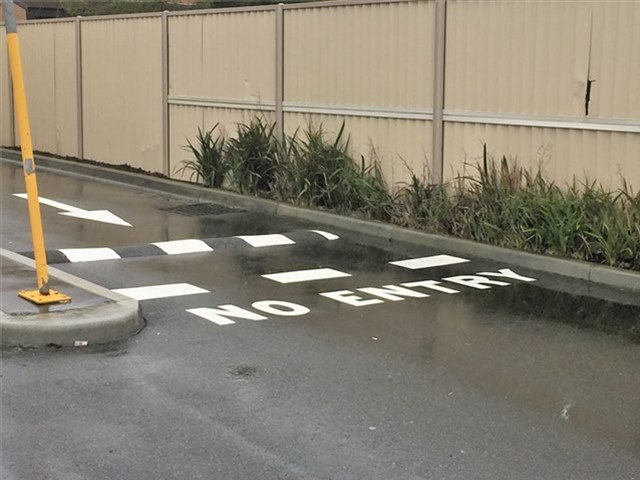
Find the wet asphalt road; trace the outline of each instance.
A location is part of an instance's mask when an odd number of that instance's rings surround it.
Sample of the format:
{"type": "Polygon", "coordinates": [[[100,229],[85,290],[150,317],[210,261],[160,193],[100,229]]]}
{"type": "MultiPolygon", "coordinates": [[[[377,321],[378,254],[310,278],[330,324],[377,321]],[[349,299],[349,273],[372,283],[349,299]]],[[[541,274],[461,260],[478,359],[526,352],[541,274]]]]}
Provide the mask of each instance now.
{"type": "MultiPolygon", "coordinates": [[[[446,254],[446,245],[440,250],[382,250],[362,245],[357,238],[328,227],[241,212],[205,217],[189,217],[161,210],[195,201],[39,170],[40,196],[85,209],[108,209],[134,226],[122,227],[62,216],[52,207],[42,206],[48,249],[127,246],[163,241],[316,230],[339,234],[337,241],[319,237],[291,245],[222,250],[214,252],[60,264],[59,268],[109,288],[120,289],[184,282],[207,292],[141,301],[148,327],[126,342],[100,347],[3,352],[2,362],[2,452],[0,478],[5,479],[632,479],[640,478],[640,299],[617,294],[617,302],[571,294],[582,291],[579,285],[514,267],[470,258],[464,263],[412,270],[393,265],[389,261],[446,254]],[[262,275],[328,267],[351,276],[281,284],[262,275]],[[483,289],[443,279],[507,269],[534,281],[491,276],[508,284],[483,289]],[[222,315],[224,326],[187,311],[194,309],[263,317],[261,321],[222,315]],[[413,285],[414,297],[398,296],[400,285],[435,279],[450,293],[413,285]]],[[[20,169],[2,162],[2,247],[16,252],[30,249],[25,201],[10,194],[24,192],[20,169]]]]}

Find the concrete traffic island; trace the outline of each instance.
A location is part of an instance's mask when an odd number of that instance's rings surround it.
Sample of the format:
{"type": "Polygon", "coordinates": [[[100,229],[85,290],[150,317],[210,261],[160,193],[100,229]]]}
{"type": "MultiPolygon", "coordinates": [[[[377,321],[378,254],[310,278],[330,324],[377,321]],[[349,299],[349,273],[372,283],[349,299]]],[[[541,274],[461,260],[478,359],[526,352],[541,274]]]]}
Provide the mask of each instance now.
{"type": "Polygon", "coordinates": [[[0,248],[0,265],[2,280],[0,284],[0,344],[4,347],[17,347],[34,348],[50,345],[67,347],[72,346],[83,346],[108,343],[126,338],[139,332],[144,326],[144,322],[138,301],[124,296],[56,269],[49,268],[52,286],[72,297],[72,303],[43,306],[37,306],[16,296],[18,291],[33,284],[35,277],[35,261],[0,248]]]}

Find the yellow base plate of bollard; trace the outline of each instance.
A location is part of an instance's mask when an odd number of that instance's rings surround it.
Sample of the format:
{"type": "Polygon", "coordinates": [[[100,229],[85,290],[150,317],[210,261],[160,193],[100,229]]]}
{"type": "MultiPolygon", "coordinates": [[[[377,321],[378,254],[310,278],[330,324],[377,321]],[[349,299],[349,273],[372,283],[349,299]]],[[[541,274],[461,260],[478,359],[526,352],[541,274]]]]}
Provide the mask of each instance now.
{"type": "Polygon", "coordinates": [[[18,296],[33,303],[40,305],[58,303],[63,304],[71,302],[71,297],[59,292],[53,290],[49,290],[49,294],[45,295],[38,290],[23,290],[18,292],[18,296]]]}

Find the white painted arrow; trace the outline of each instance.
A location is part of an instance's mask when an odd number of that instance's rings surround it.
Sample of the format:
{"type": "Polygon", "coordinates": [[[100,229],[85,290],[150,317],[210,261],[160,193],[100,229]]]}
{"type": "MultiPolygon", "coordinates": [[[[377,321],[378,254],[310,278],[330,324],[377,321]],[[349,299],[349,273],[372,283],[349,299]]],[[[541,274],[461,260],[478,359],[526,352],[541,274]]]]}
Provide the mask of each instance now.
{"type": "MultiPolygon", "coordinates": [[[[122,219],[114,214],[107,210],[98,210],[88,211],[49,199],[43,197],[39,197],[39,203],[53,207],[64,211],[59,213],[59,214],[72,217],[89,220],[118,225],[131,227],[132,225],[122,219]]],[[[12,194],[15,196],[20,198],[27,199],[27,194],[12,194]]]]}

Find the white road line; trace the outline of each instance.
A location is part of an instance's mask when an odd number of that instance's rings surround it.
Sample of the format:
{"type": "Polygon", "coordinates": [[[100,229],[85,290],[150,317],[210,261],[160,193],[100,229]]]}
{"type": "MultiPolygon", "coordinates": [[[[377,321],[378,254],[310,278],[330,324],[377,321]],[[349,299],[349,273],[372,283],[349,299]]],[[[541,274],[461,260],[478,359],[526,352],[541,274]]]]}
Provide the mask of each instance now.
{"type": "Polygon", "coordinates": [[[328,268],[322,268],[318,269],[314,269],[294,271],[284,272],[279,273],[262,275],[262,277],[284,284],[294,283],[327,279],[349,277],[353,276],[351,274],[328,268]]]}
{"type": "Polygon", "coordinates": [[[254,247],[262,247],[282,245],[288,245],[295,244],[295,242],[284,235],[280,234],[269,234],[265,235],[258,235],[238,236],[235,238],[240,238],[250,245],[254,247]]]}
{"type": "Polygon", "coordinates": [[[59,251],[63,253],[72,263],[81,262],[86,262],[104,260],[119,259],[121,258],[119,254],[113,250],[105,247],[106,248],[88,248],[66,249],[60,249],[59,251]]]}
{"type": "Polygon", "coordinates": [[[435,255],[437,256],[432,256],[389,262],[390,264],[413,270],[437,267],[442,266],[451,265],[469,262],[470,260],[447,255],[435,255]]]}
{"type": "Polygon", "coordinates": [[[339,236],[329,232],[317,230],[309,230],[312,232],[318,234],[331,241],[336,240],[340,238],[339,236]]]}
{"type": "Polygon", "coordinates": [[[152,243],[169,255],[175,255],[192,253],[209,252],[214,251],[211,247],[201,240],[195,239],[184,239],[186,240],[181,240],[161,242],[152,243]]]}
{"type": "MultiPolygon", "coordinates": [[[[68,212],[76,212],[81,213],[85,211],[85,210],[75,207],[59,202],[49,199],[42,197],[38,197],[39,203],[53,207],[68,212]]],[[[29,197],[25,192],[24,194],[12,194],[19,198],[26,199],[29,197]]]]}
{"type": "Polygon", "coordinates": [[[209,293],[209,291],[187,283],[179,283],[175,284],[168,284],[129,288],[113,289],[113,291],[137,300],[143,300],[191,295],[203,293],[209,293]]]}

